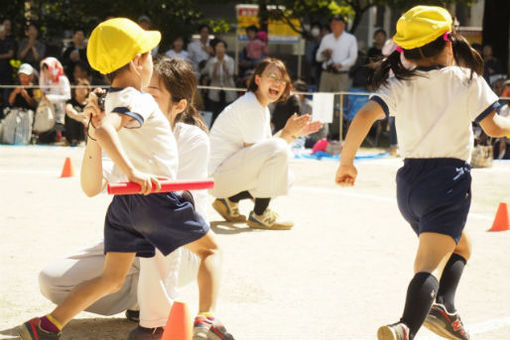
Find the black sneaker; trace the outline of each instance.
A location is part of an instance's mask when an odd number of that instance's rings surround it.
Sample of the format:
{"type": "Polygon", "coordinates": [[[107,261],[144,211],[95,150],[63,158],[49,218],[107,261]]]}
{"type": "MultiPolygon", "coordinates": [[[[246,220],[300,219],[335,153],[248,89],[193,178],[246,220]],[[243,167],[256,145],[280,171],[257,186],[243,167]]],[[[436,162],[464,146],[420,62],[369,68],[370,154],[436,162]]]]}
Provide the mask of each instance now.
{"type": "Polygon", "coordinates": [[[434,303],[429,312],[423,325],[436,334],[442,337],[455,340],[466,340],[470,339],[469,335],[464,328],[464,326],[457,312],[453,313],[449,313],[443,304],[434,303]]]}
{"type": "Polygon", "coordinates": [[[378,340],[410,340],[410,331],[407,325],[403,323],[399,322],[397,323],[380,327],[377,332],[378,340]]]}
{"type": "Polygon", "coordinates": [[[162,337],[163,333],[163,329],[162,327],[152,328],[147,328],[139,326],[138,327],[131,331],[128,336],[127,340],[160,340],[162,337]]]}
{"type": "Polygon", "coordinates": [[[138,323],[139,321],[139,311],[137,310],[128,310],[130,309],[126,310],[125,315],[127,320],[138,323]]]}

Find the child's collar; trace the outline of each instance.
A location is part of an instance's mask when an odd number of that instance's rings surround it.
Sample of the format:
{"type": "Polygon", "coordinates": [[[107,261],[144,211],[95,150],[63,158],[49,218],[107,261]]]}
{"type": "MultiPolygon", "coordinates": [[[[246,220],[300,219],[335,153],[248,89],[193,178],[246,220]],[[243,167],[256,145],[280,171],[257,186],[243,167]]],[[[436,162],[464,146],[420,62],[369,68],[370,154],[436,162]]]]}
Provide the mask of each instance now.
{"type": "Polygon", "coordinates": [[[444,65],[433,65],[429,66],[417,66],[415,69],[415,70],[429,72],[427,71],[437,70],[441,69],[445,67],[444,65]]]}

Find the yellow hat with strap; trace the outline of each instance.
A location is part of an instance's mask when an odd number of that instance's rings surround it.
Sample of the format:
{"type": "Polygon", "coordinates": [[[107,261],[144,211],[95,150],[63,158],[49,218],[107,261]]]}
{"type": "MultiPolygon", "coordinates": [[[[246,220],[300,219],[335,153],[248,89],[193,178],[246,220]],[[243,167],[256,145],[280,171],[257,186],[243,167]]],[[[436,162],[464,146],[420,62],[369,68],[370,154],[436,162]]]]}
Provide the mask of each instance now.
{"type": "Polygon", "coordinates": [[[415,6],[400,17],[397,23],[397,32],[392,39],[401,47],[408,50],[421,47],[433,41],[447,32],[452,31],[452,18],[449,12],[445,8],[434,6],[415,6]]]}
{"type": "Polygon", "coordinates": [[[142,54],[150,51],[158,45],[161,39],[161,33],[158,31],[147,31],[142,28],[136,23],[126,18],[113,18],[100,23],[93,31],[88,42],[87,49],[87,57],[91,67],[103,74],[111,73],[119,69],[134,59],[137,54],[142,54]]]}

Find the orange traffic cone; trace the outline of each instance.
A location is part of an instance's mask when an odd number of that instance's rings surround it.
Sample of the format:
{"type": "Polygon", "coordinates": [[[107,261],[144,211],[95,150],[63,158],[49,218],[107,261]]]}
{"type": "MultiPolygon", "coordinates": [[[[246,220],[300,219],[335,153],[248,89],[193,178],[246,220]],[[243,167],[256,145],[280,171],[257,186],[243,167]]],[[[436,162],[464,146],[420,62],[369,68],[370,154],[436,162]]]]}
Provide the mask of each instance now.
{"type": "Polygon", "coordinates": [[[61,178],[72,177],[74,176],[74,168],[71,160],[70,157],[66,157],[63,169],[62,168],[61,178]]]}
{"type": "Polygon", "coordinates": [[[503,202],[502,201],[499,205],[494,221],[492,227],[487,231],[503,231],[510,230],[510,225],[508,211],[507,204],[503,202]]]}
{"type": "Polygon", "coordinates": [[[162,340],[192,340],[192,327],[191,320],[189,316],[189,312],[186,303],[176,301],[173,304],[162,336],[162,340]]]}

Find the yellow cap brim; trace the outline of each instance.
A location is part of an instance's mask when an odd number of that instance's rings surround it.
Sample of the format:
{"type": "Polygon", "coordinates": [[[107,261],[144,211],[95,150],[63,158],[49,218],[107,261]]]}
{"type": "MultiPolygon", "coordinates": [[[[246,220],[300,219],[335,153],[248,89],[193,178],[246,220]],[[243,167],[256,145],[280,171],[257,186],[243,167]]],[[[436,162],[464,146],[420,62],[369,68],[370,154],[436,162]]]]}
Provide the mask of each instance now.
{"type": "Polygon", "coordinates": [[[144,31],[142,43],[140,45],[141,51],[138,53],[145,53],[150,51],[153,49],[160,43],[161,39],[161,33],[158,31],[144,31]]]}

